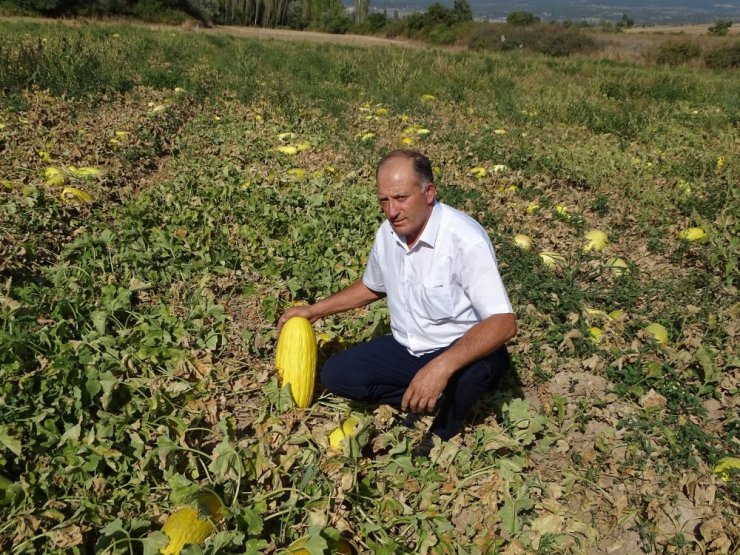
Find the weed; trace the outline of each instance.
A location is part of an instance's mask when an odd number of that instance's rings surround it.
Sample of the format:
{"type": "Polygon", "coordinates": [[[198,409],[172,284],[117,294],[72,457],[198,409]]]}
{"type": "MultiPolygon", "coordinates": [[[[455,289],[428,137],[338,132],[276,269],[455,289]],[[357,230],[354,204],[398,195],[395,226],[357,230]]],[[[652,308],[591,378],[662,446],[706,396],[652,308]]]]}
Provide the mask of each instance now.
{"type": "Polygon", "coordinates": [[[704,62],[707,67],[714,69],[732,69],[740,67],[740,42],[735,42],[734,44],[724,45],[705,51],[704,56],[704,62]]]}
{"type": "Polygon", "coordinates": [[[701,54],[701,49],[698,44],[688,40],[682,40],[680,41],[668,42],[660,45],[656,50],[654,55],[655,59],[658,64],[674,65],[685,64],[690,61],[698,58],[701,54]]]}

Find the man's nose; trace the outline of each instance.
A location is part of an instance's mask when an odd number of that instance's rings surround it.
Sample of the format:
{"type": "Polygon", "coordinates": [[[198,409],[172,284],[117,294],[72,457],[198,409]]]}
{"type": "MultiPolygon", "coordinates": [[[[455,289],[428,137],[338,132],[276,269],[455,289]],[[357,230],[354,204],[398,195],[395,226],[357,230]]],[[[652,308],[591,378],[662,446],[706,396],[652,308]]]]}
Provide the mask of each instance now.
{"type": "Polygon", "coordinates": [[[391,218],[392,219],[399,214],[400,210],[400,208],[397,202],[392,200],[390,200],[388,204],[388,214],[391,218]]]}

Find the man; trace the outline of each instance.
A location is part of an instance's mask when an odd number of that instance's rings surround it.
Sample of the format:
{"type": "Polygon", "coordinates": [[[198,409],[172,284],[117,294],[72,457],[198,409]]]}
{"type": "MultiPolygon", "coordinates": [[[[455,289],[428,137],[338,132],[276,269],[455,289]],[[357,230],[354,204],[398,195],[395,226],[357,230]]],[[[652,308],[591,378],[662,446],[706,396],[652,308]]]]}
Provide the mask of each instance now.
{"type": "Polygon", "coordinates": [[[378,230],[363,278],[339,292],[312,305],[290,308],[279,320],[279,328],[291,317],[302,316],[313,322],[318,318],[360,307],[387,296],[391,319],[392,334],[336,354],[327,361],[321,373],[321,381],[329,391],[352,399],[393,405],[417,413],[437,413],[431,427],[414,451],[414,456],[427,456],[433,445],[433,434],[445,441],[461,431],[466,415],[480,397],[499,383],[510,365],[505,342],[516,334],[516,323],[512,308],[498,272],[494,250],[484,229],[470,217],[436,200],[436,188],[429,159],[417,151],[401,149],[387,154],[379,163],[376,172],[377,198],[387,219],[378,230]]]}

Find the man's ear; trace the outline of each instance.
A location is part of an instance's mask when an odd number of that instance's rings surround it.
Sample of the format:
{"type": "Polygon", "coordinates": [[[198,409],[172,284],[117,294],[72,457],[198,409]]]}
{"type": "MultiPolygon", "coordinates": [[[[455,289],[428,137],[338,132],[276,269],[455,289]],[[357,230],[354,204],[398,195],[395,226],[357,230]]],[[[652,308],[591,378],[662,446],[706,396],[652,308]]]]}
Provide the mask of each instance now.
{"type": "Polygon", "coordinates": [[[427,202],[431,205],[434,201],[436,198],[436,185],[433,183],[429,183],[427,187],[426,194],[425,192],[427,202]]]}

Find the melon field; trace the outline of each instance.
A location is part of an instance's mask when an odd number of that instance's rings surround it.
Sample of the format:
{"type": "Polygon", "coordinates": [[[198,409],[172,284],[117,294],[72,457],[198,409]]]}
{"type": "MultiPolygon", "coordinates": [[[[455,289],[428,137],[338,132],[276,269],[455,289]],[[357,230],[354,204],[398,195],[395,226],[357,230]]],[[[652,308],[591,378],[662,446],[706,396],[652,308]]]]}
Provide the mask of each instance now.
{"type": "MultiPolygon", "coordinates": [[[[581,59],[268,41],[121,25],[0,21],[0,456],[0,552],[156,554],[169,543],[161,525],[175,510],[192,505],[209,517],[198,496],[208,491],[222,499],[210,538],[181,553],[571,554],[736,553],[740,547],[740,381],[738,268],[740,200],[740,73],[691,68],[648,67],[581,59]],[[441,200],[474,216],[489,231],[520,327],[510,346],[515,368],[502,388],[478,404],[462,435],[435,447],[429,459],[412,459],[410,453],[424,429],[407,430],[394,407],[362,406],[318,390],[309,409],[298,409],[274,369],[277,318],[288,306],[325,297],[360,278],[382,213],[374,195],[374,168],[383,153],[402,146],[417,147],[432,158],[441,200]],[[358,433],[332,449],[328,435],[350,416],[360,423],[358,433]],[[606,243],[585,238],[594,229],[606,233],[606,243]]],[[[329,354],[390,331],[387,307],[382,303],[316,322],[320,366],[329,354]]]]}

